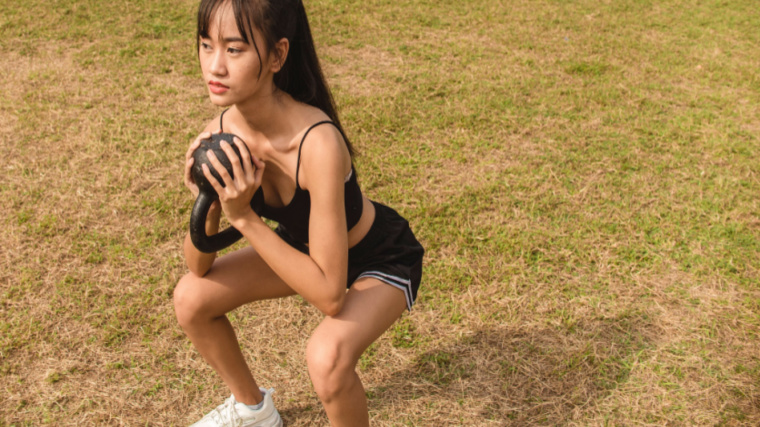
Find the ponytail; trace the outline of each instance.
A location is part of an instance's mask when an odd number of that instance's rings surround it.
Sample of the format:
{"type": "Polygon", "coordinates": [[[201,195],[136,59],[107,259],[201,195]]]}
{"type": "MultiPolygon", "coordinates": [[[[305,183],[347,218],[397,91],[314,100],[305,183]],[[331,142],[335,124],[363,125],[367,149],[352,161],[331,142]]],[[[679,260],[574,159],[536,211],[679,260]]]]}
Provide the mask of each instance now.
{"type": "Polygon", "coordinates": [[[345,134],[336,110],[334,99],[325,79],[315,48],[307,16],[302,0],[294,0],[295,14],[295,26],[292,36],[285,35],[290,43],[288,56],[280,71],[274,77],[274,82],[277,87],[290,95],[297,100],[320,109],[324,111],[344,136],[348,150],[353,155],[353,149],[345,134]]]}

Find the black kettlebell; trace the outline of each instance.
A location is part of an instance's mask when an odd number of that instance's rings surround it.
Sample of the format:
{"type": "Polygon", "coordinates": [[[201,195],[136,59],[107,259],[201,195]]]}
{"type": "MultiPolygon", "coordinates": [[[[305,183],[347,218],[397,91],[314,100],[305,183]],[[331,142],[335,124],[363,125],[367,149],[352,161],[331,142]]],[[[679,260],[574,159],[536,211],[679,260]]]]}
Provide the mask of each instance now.
{"type": "Polygon", "coordinates": [[[222,149],[220,145],[222,141],[226,141],[242,161],[240,152],[233,140],[235,134],[225,133],[212,134],[210,139],[202,140],[200,146],[193,154],[194,163],[191,169],[191,174],[199,189],[199,193],[191,213],[190,224],[190,233],[191,241],[198,250],[205,253],[212,253],[230,246],[242,238],[242,234],[232,226],[212,236],[207,236],[205,226],[208,212],[212,203],[219,198],[216,191],[206,178],[201,165],[206,164],[214,177],[224,187],[224,182],[207,157],[207,150],[213,151],[219,161],[226,169],[230,176],[234,177],[232,165],[226,154],[222,149]]]}

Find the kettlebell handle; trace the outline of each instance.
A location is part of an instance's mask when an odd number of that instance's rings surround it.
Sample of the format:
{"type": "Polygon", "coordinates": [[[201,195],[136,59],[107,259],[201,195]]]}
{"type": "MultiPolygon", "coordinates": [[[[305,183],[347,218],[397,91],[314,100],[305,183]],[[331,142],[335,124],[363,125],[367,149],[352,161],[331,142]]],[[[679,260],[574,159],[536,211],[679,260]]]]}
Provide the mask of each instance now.
{"type": "Polygon", "coordinates": [[[242,234],[238,230],[231,226],[220,232],[211,236],[207,236],[205,225],[210,205],[218,198],[208,193],[200,193],[192,209],[190,223],[190,235],[193,245],[200,251],[206,253],[213,253],[228,247],[242,238],[242,234]]]}

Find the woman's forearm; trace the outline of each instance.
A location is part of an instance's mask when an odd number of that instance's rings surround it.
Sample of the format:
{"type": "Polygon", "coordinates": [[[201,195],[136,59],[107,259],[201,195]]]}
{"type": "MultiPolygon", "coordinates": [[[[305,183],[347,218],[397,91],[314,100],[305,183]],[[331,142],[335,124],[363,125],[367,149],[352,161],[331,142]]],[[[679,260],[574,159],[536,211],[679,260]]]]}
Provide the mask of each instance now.
{"type": "MultiPolygon", "coordinates": [[[[189,232],[185,238],[183,246],[186,264],[191,272],[200,277],[203,277],[209,271],[215,260],[216,256],[216,252],[209,254],[200,251],[193,245],[189,232]]],[[[206,234],[210,236],[218,233],[220,218],[220,209],[215,206],[208,212],[206,223],[206,234]]]]}
{"type": "Polygon", "coordinates": [[[339,274],[332,274],[323,270],[312,257],[297,250],[284,241],[265,223],[256,215],[252,213],[247,218],[238,222],[236,226],[243,235],[275,273],[297,293],[326,315],[336,315],[342,308],[346,292],[347,268],[339,274]]]}

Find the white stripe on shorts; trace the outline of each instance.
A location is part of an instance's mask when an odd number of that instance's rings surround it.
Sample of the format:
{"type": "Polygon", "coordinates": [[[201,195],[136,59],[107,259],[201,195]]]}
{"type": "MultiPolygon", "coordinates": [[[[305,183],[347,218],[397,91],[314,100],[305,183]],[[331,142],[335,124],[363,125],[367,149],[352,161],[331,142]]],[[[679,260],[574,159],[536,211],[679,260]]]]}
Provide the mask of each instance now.
{"type": "Polygon", "coordinates": [[[378,271],[368,271],[361,274],[357,277],[357,280],[364,277],[370,277],[375,278],[385,283],[398,288],[403,291],[406,299],[408,309],[410,312],[413,303],[411,289],[411,281],[407,279],[402,278],[378,271]]]}

